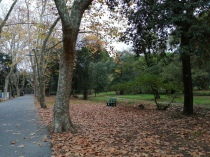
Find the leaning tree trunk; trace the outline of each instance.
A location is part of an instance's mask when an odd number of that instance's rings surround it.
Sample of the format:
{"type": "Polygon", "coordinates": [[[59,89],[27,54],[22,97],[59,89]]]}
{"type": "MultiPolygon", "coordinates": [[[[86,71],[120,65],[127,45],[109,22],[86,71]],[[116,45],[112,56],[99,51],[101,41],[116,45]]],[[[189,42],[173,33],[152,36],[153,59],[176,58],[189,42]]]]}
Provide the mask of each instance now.
{"type": "Polygon", "coordinates": [[[62,24],[63,36],[63,51],[60,58],[60,62],[59,75],[58,86],[55,104],[54,106],[53,127],[53,131],[55,132],[59,132],[70,131],[74,132],[76,131],[73,126],[70,118],[69,109],[69,102],[71,90],[72,81],[73,73],[73,68],[75,60],[75,50],[76,42],[83,13],[91,3],[93,1],[91,0],[80,0],[74,1],[69,15],[65,0],[54,0],[60,16],[62,24]]]}
{"type": "Polygon", "coordinates": [[[46,62],[44,58],[44,56],[46,53],[46,49],[47,43],[56,25],[60,19],[61,18],[57,18],[51,26],[48,33],[47,34],[46,38],[44,40],[42,47],[40,58],[40,62],[38,72],[38,76],[39,84],[40,98],[39,96],[40,104],[41,108],[47,108],[47,106],[45,102],[45,77],[44,73],[45,69],[44,70],[45,62],[46,62]]]}

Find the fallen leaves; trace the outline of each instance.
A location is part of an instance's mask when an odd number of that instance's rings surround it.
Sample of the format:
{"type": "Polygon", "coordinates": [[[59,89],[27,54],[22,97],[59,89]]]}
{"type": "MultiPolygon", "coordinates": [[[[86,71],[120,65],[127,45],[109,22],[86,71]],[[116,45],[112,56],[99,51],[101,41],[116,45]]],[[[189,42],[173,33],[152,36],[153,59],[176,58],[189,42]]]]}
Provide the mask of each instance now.
{"type": "Polygon", "coordinates": [[[48,138],[46,134],[42,139],[41,141],[44,142],[48,142],[48,138]]]}
{"type": "Polygon", "coordinates": [[[14,145],[16,144],[16,141],[13,141],[9,144],[14,145]]]}
{"type": "Polygon", "coordinates": [[[31,136],[35,135],[35,133],[30,133],[31,136]]]}
{"type": "MultiPolygon", "coordinates": [[[[88,101],[76,100],[71,100],[70,113],[72,120],[77,126],[78,134],[72,134],[68,132],[51,135],[51,142],[53,145],[52,149],[55,157],[80,157],[84,156],[89,157],[96,156],[105,157],[120,156],[132,157],[139,156],[167,156],[171,157],[196,156],[210,156],[210,133],[209,128],[210,120],[209,111],[205,111],[207,116],[198,116],[186,117],[182,115],[175,115],[175,109],[171,108],[171,110],[163,112],[152,109],[140,110],[134,107],[119,105],[116,107],[107,107],[105,103],[96,103],[88,101]]],[[[45,124],[50,125],[52,121],[52,106],[50,106],[46,109],[38,108],[45,124]]]]}
{"type": "Polygon", "coordinates": [[[19,148],[24,148],[26,146],[22,144],[17,147],[19,148]]]}

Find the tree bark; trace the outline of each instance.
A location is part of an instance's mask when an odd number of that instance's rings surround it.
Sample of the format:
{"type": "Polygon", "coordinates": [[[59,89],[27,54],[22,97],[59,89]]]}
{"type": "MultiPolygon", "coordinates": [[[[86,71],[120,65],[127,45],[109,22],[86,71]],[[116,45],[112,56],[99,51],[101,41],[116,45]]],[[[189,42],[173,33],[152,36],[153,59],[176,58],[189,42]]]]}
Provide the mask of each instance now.
{"type": "Polygon", "coordinates": [[[39,98],[41,108],[47,108],[47,106],[45,102],[45,77],[44,73],[45,69],[44,70],[45,62],[46,62],[44,58],[44,57],[46,53],[46,49],[47,43],[56,25],[60,19],[61,18],[57,18],[54,22],[50,28],[48,33],[47,34],[46,38],[44,39],[41,51],[40,58],[40,63],[38,67],[40,67],[36,70],[38,70],[38,76],[39,86],[40,84],[39,88],[40,100],[39,98]]]}
{"type": "Polygon", "coordinates": [[[13,66],[10,67],[10,72],[8,74],[5,79],[4,92],[4,98],[2,99],[7,100],[7,94],[8,90],[9,82],[10,77],[13,71],[13,66]]]}
{"type": "Polygon", "coordinates": [[[182,68],[183,77],[184,91],[184,106],[183,113],[186,115],[192,115],[193,113],[193,87],[192,83],[191,66],[190,55],[189,40],[187,36],[182,35],[181,40],[181,46],[180,44],[181,50],[182,68]]]}
{"type": "Polygon", "coordinates": [[[65,0],[54,0],[60,16],[62,24],[63,36],[63,51],[61,55],[61,59],[60,63],[59,74],[58,86],[55,104],[54,106],[53,129],[54,132],[59,132],[70,131],[73,133],[77,132],[76,131],[72,124],[70,117],[69,110],[69,102],[71,90],[73,73],[73,69],[75,60],[75,50],[76,42],[83,13],[91,3],[93,1],[91,0],[75,0],[72,5],[70,14],[69,15],[65,0]]]}
{"type": "Polygon", "coordinates": [[[40,94],[39,92],[40,96],[39,98],[41,99],[39,100],[40,102],[39,101],[41,108],[47,108],[47,106],[45,102],[45,80],[44,75],[42,72],[39,77],[38,75],[39,79],[37,80],[39,80],[39,84],[40,86],[39,90],[40,94]]]}

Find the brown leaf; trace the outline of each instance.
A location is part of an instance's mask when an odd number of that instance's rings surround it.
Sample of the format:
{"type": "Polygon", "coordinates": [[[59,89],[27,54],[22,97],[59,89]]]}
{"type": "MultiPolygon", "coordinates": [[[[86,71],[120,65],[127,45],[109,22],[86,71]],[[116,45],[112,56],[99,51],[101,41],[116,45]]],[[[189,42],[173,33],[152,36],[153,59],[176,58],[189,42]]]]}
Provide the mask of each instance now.
{"type": "Polygon", "coordinates": [[[41,141],[44,142],[48,142],[48,139],[46,134],[42,139],[41,141]]]}
{"type": "Polygon", "coordinates": [[[16,141],[12,141],[11,144],[11,145],[15,145],[16,143],[16,141]]]}
{"type": "Polygon", "coordinates": [[[19,145],[18,148],[24,148],[26,146],[22,144],[23,145],[19,145]]]}

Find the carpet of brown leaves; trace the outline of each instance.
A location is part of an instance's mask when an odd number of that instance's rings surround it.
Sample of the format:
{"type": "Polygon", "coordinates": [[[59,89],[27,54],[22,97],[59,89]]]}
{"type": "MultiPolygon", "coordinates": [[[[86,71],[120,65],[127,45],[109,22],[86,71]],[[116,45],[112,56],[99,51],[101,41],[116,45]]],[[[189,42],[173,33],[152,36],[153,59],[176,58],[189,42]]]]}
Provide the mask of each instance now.
{"type": "MultiPolygon", "coordinates": [[[[126,106],[122,104],[118,104],[117,107],[107,107],[105,102],[98,103],[89,101],[77,100],[70,100],[70,112],[72,120],[78,131],[75,135],[68,132],[56,134],[51,134],[52,149],[54,152],[52,157],[92,157],[96,156],[103,157],[145,157],[149,156],[156,157],[188,157],[206,157],[210,156],[210,111],[197,107],[195,116],[188,117],[181,115],[181,108],[177,107],[172,107],[166,111],[158,111],[150,106],[143,110],[139,110],[138,107],[132,106],[126,106]]],[[[41,115],[45,124],[50,125],[52,121],[52,104],[46,109],[39,108],[40,115],[41,115]]],[[[48,102],[52,101],[52,99],[48,98],[48,102]]]]}

